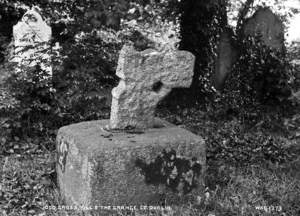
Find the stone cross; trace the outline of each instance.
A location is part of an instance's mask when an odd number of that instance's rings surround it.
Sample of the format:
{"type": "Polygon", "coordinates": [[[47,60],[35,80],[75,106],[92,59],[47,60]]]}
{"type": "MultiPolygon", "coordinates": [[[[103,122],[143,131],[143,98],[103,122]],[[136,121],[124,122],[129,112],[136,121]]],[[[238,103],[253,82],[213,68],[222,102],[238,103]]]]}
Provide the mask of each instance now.
{"type": "Polygon", "coordinates": [[[110,122],[110,129],[142,129],[154,127],[154,115],[157,104],[166,96],[168,95],[173,88],[186,88],[190,86],[192,82],[194,65],[195,59],[194,55],[186,51],[172,51],[160,52],[150,49],[140,52],[136,51],[133,46],[125,45],[122,49],[120,53],[116,75],[121,79],[118,86],[112,90],[112,104],[110,122]]]}
{"type": "Polygon", "coordinates": [[[14,46],[15,46],[14,55],[12,61],[18,63],[19,68],[23,66],[29,66],[31,67],[39,64],[43,70],[44,70],[50,75],[52,75],[51,60],[51,55],[49,54],[50,48],[49,42],[50,42],[52,36],[52,32],[51,28],[43,20],[40,14],[34,9],[33,9],[26,12],[22,18],[13,28],[14,46]]]}

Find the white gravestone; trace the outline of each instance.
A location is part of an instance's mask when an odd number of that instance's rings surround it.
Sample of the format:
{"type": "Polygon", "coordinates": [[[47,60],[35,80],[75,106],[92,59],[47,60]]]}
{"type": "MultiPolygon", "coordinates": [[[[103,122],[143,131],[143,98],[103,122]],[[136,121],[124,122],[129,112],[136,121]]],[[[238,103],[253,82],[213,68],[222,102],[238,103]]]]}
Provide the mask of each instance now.
{"type": "Polygon", "coordinates": [[[22,18],[13,28],[14,46],[15,46],[14,55],[12,61],[18,63],[18,67],[21,68],[24,66],[27,67],[32,67],[36,65],[40,65],[42,69],[46,71],[51,77],[52,74],[50,48],[50,43],[52,32],[51,28],[43,20],[40,14],[34,9],[33,9],[26,12],[22,18]]]}

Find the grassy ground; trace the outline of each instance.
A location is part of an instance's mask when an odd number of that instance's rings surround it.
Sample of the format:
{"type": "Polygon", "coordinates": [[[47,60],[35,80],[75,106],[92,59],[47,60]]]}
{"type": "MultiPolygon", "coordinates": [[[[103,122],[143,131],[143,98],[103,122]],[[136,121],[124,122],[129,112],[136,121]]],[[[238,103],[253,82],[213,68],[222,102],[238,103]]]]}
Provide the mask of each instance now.
{"type": "MultiPolygon", "coordinates": [[[[110,215],[163,215],[167,216],[194,215],[226,215],[230,216],[237,215],[288,215],[295,216],[300,215],[300,140],[298,135],[300,123],[293,115],[282,123],[274,121],[268,122],[267,117],[263,122],[259,121],[253,125],[248,122],[238,120],[235,116],[223,115],[223,113],[194,107],[195,108],[179,108],[171,111],[167,110],[160,110],[159,115],[169,121],[186,128],[204,137],[208,147],[207,157],[208,163],[206,182],[207,189],[205,195],[195,191],[187,197],[182,197],[182,206],[171,206],[171,211],[141,212],[111,212],[110,215]],[[272,123],[273,127],[269,127],[269,123],[272,123]],[[274,126],[278,123],[278,128],[274,126]]],[[[63,215],[79,215],[72,211],[44,209],[48,206],[57,206],[62,204],[56,186],[54,136],[34,139],[30,138],[22,140],[16,138],[14,142],[4,144],[7,148],[2,151],[0,158],[0,178],[1,182],[0,201],[0,214],[12,216],[27,215],[54,216],[63,215]]]]}

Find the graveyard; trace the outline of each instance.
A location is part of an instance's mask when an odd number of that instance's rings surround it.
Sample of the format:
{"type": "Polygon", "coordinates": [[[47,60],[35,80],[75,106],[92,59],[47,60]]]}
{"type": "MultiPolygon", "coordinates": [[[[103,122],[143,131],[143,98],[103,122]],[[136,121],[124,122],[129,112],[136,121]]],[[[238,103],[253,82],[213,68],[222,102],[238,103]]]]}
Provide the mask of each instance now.
{"type": "Polygon", "coordinates": [[[13,0],[0,2],[0,215],[7,216],[93,216],[100,215],[161,216],[292,215],[300,215],[300,64],[299,41],[287,42],[287,36],[289,20],[300,12],[300,6],[290,0],[279,1],[231,0],[208,1],[173,0],[143,1],[133,0],[127,1],[119,0],[107,1],[13,0]]]}

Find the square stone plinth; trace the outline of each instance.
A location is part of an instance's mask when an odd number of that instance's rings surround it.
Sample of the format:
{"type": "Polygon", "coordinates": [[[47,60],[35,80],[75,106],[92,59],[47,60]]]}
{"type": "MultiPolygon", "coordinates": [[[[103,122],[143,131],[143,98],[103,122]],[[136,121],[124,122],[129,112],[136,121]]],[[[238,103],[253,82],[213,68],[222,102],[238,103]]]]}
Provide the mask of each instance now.
{"type": "Polygon", "coordinates": [[[103,129],[109,124],[108,120],[85,122],[64,127],[59,130],[57,137],[57,143],[58,157],[57,166],[58,180],[61,194],[67,205],[84,206],[125,205],[157,205],[161,203],[161,196],[164,195],[164,200],[170,205],[177,200],[178,193],[176,193],[164,186],[157,184],[147,184],[145,178],[136,162],[138,159],[149,163],[157,158],[163,150],[175,150],[177,154],[189,159],[196,158],[201,166],[201,174],[197,177],[198,187],[203,187],[203,181],[205,169],[205,144],[202,138],[186,130],[156,118],[157,123],[160,127],[149,129],[141,133],[131,133],[119,131],[110,132],[103,129]]]}

